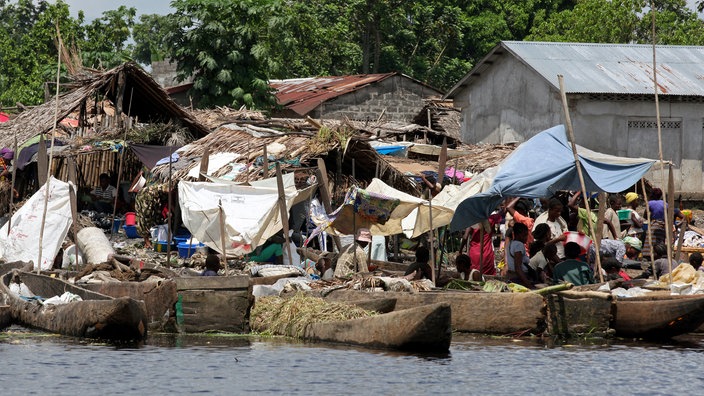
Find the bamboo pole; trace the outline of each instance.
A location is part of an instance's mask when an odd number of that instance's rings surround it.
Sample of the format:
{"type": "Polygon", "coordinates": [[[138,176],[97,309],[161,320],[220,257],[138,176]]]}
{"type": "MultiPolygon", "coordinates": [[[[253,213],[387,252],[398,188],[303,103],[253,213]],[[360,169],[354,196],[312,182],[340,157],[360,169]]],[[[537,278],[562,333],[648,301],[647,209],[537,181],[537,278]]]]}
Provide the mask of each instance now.
{"type": "MultiPolygon", "coordinates": [[[[584,204],[587,215],[587,221],[591,236],[595,237],[594,225],[591,219],[591,211],[589,205],[587,192],[583,174],[576,148],[576,144],[569,111],[566,94],[564,87],[564,79],[562,75],[558,75],[561,96],[566,125],[570,142],[581,187],[584,204]]],[[[603,274],[601,272],[601,262],[600,255],[596,253],[596,269],[599,275],[600,282],[604,282],[603,274]]],[[[600,253],[600,241],[595,240],[595,251],[600,253]]]]}
{"type": "Polygon", "coordinates": [[[263,174],[262,178],[268,178],[269,170],[269,165],[267,148],[266,141],[263,147],[263,174]]]}
{"type": "Polygon", "coordinates": [[[290,265],[293,265],[293,260],[290,247],[289,231],[288,218],[288,208],[286,207],[285,194],[280,163],[276,161],[275,165],[276,169],[277,186],[279,198],[278,199],[278,203],[280,211],[280,215],[282,223],[284,233],[285,243],[286,244],[285,248],[289,259],[290,265]]]}
{"type": "MultiPolygon", "coordinates": [[[[49,155],[49,163],[47,167],[45,191],[41,225],[39,239],[38,259],[37,268],[37,274],[40,274],[42,261],[44,231],[46,222],[46,217],[48,206],[48,202],[50,195],[50,172],[53,162],[53,148],[54,146],[58,121],[58,110],[60,81],[61,61],[61,48],[63,46],[59,30],[58,21],[56,25],[56,30],[59,47],[57,64],[56,83],[55,109],[54,116],[54,120],[52,132],[51,145],[52,150],[49,155]]],[[[46,145],[40,140],[40,149],[46,145]]]]}

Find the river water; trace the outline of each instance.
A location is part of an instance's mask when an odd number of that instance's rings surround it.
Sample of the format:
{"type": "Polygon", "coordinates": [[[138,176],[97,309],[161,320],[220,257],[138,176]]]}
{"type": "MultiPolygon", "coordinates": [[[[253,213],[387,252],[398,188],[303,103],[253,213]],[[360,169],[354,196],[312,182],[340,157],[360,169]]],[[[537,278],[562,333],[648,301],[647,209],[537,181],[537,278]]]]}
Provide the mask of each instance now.
{"type": "Polygon", "coordinates": [[[616,340],[593,340],[586,342],[558,343],[532,338],[514,339],[455,334],[449,354],[435,356],[381,351],[329,344],[297,342],[281,338],[223,335],[151,335],[146,343],[139,345],[110,345],[40,333],[13,326],[6,332],[0,332],[0,395],[116,395],[120,394],[139,395],[195,394],[236,395],[242,394],[333,395],[371,394],[398,395],[445,394],[540,395],[696,394],[701,390],[704,338],[689,336],[662,344],[616,340]]]}

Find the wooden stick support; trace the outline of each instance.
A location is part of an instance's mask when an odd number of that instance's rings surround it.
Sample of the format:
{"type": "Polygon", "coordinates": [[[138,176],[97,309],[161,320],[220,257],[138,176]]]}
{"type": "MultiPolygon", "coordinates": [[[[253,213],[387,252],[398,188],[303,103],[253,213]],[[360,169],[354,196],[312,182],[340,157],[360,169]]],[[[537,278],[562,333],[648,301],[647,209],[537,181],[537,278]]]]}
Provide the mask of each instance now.
{"type": "MultiPolygon", "coordinates": [[[[322,201],[323,199],[323,205],[327,214],[332,213],[331,201],[331,197],[328,189],[329,185],[325,163],[322,158],[318,158],[317,161],[316,178],[317,176],[322,201]]],[[[337,235],[333,235],[333,240],[338,250],[338,251],[342,251],[341,239],[337,235]]]]}
{"type": "Polygon", "coordinates": [[[227,258],[227,253],[225,224],[226,222],[225,218],[226,214],[222,206],[221,198],[219,201],[219,223],[220,231],[221,253],[222,251],[221,260],[221,264],[225,271],[226,277],[228,273],[227,258]]]}
{"type": "Polygon", "coordinates": [[[276,168],[276,173],[278,193],[279,194],[278,203],[280,210],[280,215],[282,223],[284,233],[285,243],[286,244],[285,248],[290,262],[289,264],[293,265],[293,261],[292,254],[290,247],[289,231],[288,218],[288,210],[286,206],[285,193],[280,163],[276,162],[275,164],[276,168]]]}
{"type": "MultiPolygon", "coordinates": [[[[569,111],[564,83],[564,79],[562,75],[558,75],[560,90],[568,135],[571,145],[576,168],[581,186],[583,199],[587,216],[590,235],[594,238],[595,234],[594,225],[591,219],[591,213],[588,201],[588,196],[580,161],[577,153],[576,144],[569,111]]],[[[600,255],[596,253],[596,269],[599,276],[600,282],[604,282],[601,270],[601,262],[600,255]]],[[[597,243],[595,247],[597,252],[599,247],[597,243]]]]}
{"type": "Polygon", "coordinates": [[[203,182],[206,180],[206,176],[208,171],[209,164],[210,148],[209,146],[206,146],[202,155],[201,159],[199,175],[198,180],[199,182],[203,182]]]}

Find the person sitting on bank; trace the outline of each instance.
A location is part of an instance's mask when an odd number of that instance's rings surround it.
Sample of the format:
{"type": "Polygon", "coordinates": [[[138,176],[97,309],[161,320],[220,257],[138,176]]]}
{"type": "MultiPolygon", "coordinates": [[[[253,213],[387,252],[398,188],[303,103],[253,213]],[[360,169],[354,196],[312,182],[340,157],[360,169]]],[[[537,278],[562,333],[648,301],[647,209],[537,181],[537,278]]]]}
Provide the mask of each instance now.
{"type": "Polygon", "coordinates": [[[93,209],[102,213],[112,213],[113,205],[117,192],[116,188],[109,184],[110,180],[109,176],[105,173],[102,173],[99,177],[100,185],[91,191],[92,205],[93,209]]]}
{"type": "Polygon", "coordinates": [[[202,276],[218,276],[218,271],[221,269],[220,260],[218,256],[214,254],[208,254],[205,261],[205,270],[203,271],[202,276]]]}
{"type": "Polygon", "coordinates": [[[704,260],[704,258],[701,253],[697,252],[691,253],[688,260],[690,265],[696,270],[700,271],[704,271],[704,268],[702,268],[702,263],[704,260]]]}
{"type": "Polygon", "coordinates": [[[416,255],[416,261],[410,265],[403,275],[411,280],[428,279],[432,280],[432,270],[429,264],[430,254],[428,248],[424,246],[421,246],[417,248],[415,255],[416,255]]]}
{"type": "Polygon", "coordinates": [[[555,283],[568,282],[576,286],[596,283],[595,282],[593,273],[590,267],[584,262],[578,260],[581,250],[580,245],[574,242],[568,242],[565,246],[565,250],[566,260],[556,265],[553,272],[553,278],[555,283]]]}
{"type": "Polygon", "coordinates": [[[511,282],[519,283],[526,287],[533,287],[527,275],[527,270],[529,262],[529,258],[526,252],[525,246],[529,233],[528,228],[525,224],[517,222],[513,227],[513,237],[508,248],[507,256],[508,277],[511,282]]]}
{"type": "Polygon", "coordinates": [[[613,257],[607,257],[602,264],[602,268],[606,274],[606,280],[616,280],[621,279],[625,281],[630,281],[631,277],[623,269],[621,263],[617,259],[613,257]]]}
{"type": "MultiPolygon", "coordinates": [[[[471,267],[471,261],[470,257],[466,254],[460,254],[456,257],[455,262],[456,270],[461,279],[466,280],[470,280],[470,275],[472,270],[471,267]]],[[[481,276],[477,270],[476,276],[480,278],[481,276]]]]}
{"type": "Polygon", "coordinates": [[[371,232],[366,228],[359,228],[355,236],[355,242],[343,247],[336,264],[334,273],[335,277],[342,278],[348,277],[359,272],[368,272],[368,264],[367,255],[364,250],[364,249],[372,240],[371,232]]]}
{"type": "Polygon", "coordinates": [[[330,263],[330,259],[326,257],[321,257],[316,264],[316,269],[319,273],[322,280],[332,280],[334,277],[334,272],[332,268],[330,263]]]}

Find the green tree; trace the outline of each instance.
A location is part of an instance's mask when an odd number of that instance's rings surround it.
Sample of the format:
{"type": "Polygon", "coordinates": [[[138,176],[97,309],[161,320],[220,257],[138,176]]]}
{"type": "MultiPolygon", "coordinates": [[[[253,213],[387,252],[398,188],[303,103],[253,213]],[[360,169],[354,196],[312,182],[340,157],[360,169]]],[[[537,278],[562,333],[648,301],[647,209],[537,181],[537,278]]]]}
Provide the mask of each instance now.
{"type": "Polygon", "coordinates": [[[173,20],[175,29],[166,37],[170,47],[169,57],[177,61],[180,79],[193,76],[193,89],[198,96],[201,106],[225,105],[267,108],[275,104],[275,100],[267,83],[268,79],[267,71],[274,67],[266,44],[269,31],[276,30],[280,27],[283,3],[277,0],[246,0],[238,1],[216,0],[175,0],[171,5],[177,11],[168,17],[173,20]]]}
{"type": "MultiPolygon", "coordinates": [[[[532,30],[527,39],[534,40],[577,42],[629,43],[652,43],[652,17],[651,2],[644,0],[582,0],[572,9],[561,11],[544,20],[532,30]]],[[[655,2],[656,28],[656,39],[659,44],[678,44],[701,45],[704,41],[703,22],[697,17],[696,13],[688,8],[685,0],[660,0],[655,2]]]]}
{"type": "Polygon", "coordinates": [[[20,0],[16,3],[0,2],[0,104],[4,106],[14,106],[18,101],[29,106],[41,103],[44,97],[43,85],[45,81],[51,81],[55,79],[57,57],[56,34],[57,23],[65,43],[73,43],[81,39],[83,14],[79,13],[79,19],[70,18],[68,5],[60,0],[53,4],[46,1],[33,2],[29,0],[20,0]]]}
{"type": "Polygon", "coordinates": [[[135,43],[132,52],[132,57],[137,61],[144,64],[149,64],[153,61],[163,61],[168,51],[168,47],[164,39],[168,31],[174,28],[170,20],[167,16],[153,14],[142,14],[138,23],[135,23],[132,29],[132,36],[135,43]]]}
{"type": "Polygon", "coordinates": [[[136,9],[132,7],[121,6],[117,9],[103,12],[103,16],[92,21],[92,23],[86,27],[86,39],[82,46],[82,56],[84,65],[90,67],[104,69],[114,67],[127,60],[131,59],[131,46],[128,42],[132,35],[131,29],[134,25],[134,20],[136,13],[136,9]]]}

